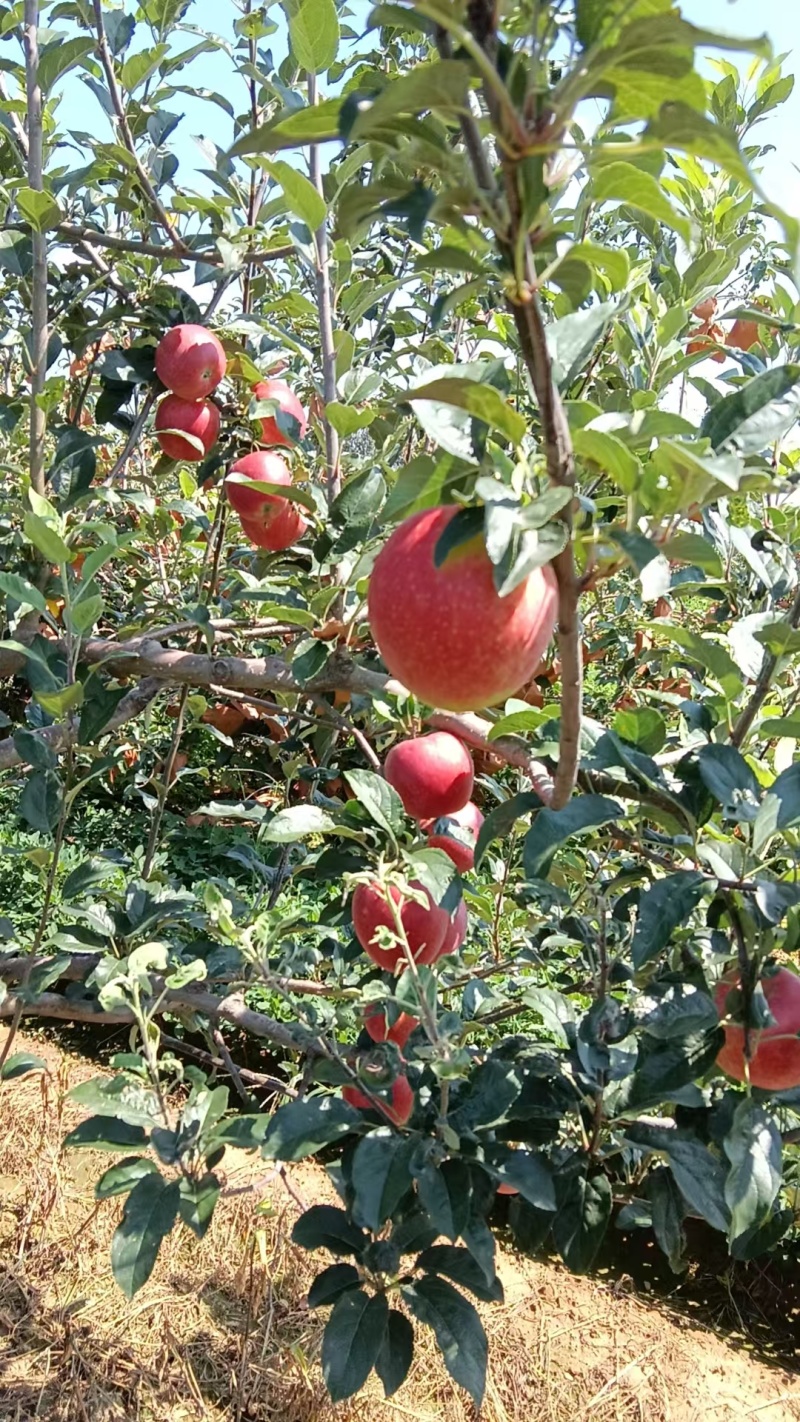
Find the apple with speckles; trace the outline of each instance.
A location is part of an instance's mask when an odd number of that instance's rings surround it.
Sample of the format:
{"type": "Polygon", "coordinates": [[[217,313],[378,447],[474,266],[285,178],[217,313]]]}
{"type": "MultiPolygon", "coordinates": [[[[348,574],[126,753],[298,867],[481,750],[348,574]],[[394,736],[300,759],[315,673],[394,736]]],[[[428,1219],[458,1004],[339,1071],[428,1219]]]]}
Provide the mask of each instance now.
{"type": "Polygon", "coordinates": [[[384,774],[387,781],[398,793],[407,814],[417,820],[433,820],[455,813],[466,805],[473,789],[474,775],[471,757],[462,742],[447,732],[437,732],[399,742],[390,749],[384,764],[384,774]]]}
{"type": "Polygon", "coordinates": [[[225,374],[227,361],[224,350],[218,338],[206,328],[197,324],[185,323],[173,327],[166,333],[157,346],[155,358],[156,371],[164,386],[174,394],[187,401],[200,401],[210,394],[219,384],[225,374]]]}
{"type": "Polygon", "coordinates": [[[163,452],[171,459],[194,463],[202,461],[216,442],[220,426],[220,416],[216,405],[209,401],[191,402],[169,393],[160,403],[157,409],[154,424],[156,438],[163,452]],[[190,435],[192,439],[183,438],[181,434],[190,435]],[[199,441],[200,447],[193,441],[199,441]]]}

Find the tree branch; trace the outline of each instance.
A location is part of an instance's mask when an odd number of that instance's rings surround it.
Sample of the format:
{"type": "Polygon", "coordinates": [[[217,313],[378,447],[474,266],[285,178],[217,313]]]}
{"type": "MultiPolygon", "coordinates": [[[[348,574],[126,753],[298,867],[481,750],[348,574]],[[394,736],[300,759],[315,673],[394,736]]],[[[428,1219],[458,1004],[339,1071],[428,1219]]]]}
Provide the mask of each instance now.
{"type": "MultiPolygon", "coordinates": [[[[320,332],[324,402],[326,406],[336,400],[336,355],[333,336],[333,318],[327,219],[326,215],[314,236],[316,258],[315,271],[320,332]]],[[[332,504],[341,488],[338,434],[324,413],[322,422],[325,436],[328,504],[332,504]]],[[[311,181],[324,202],[319,145],[311,144],[309,161],[311,181]]],[[[317,104],[317,86],[316,75],[308,74],[308,99],[311,106],[317,104]]]]}
{"type": "MultiPolygon", "coordinates": [[[[129,691],[121,700],[105,729],[106,733],[113,732],[126,722],[141,714],[163,688],[163,682],[157,678],[147,678],[129,691]]],[[[37,737],[55,751],[65,750],[77,740],[78,720],[48,726],[35,732],[37,737]]],[[[0,772],[28,762],[20,756],[12,736],[0,741],[0,772]]]]}
{"type": "MultiPolygon", "coordinates": [[[[45,457],[46,415],[40,404],[46,377],[48,341],[47,240],[44,233],[31,229],[33,266],[31,280],[31,333],[29,354],[31,373],[29,453],[31,486],[38,495],[45,497],[45,457]]],[[[27,104],[27,172],[29,188],[39,192],[43,191],[43,124],[42,95],[38,80],[39,47],[38,42],[39,0],[25,0],[24,15],[24,40],[27,104]]]]}
{"type": "MultiPolygon", "coordinates": [[[[70,244],[87,243],[117,251],[173,261],[178,257],[184,261],[216,266],[222,266],[222,258],[215,248],[196,251],[184,243],[180,254],[172,248],[142,240],[124,237],[118,234],[101,232],[95,229],[78,227],[68,223],[60,223],[50,230],[70,244]]],[[[258,265],[292,256],[295,250],[290,244],[258,251],[247,251],[241,255],[241,265],[258,265]]],[[[27,233],[30,229],[26,223],[11,222],[2,224],[0,231],[19,231],[27,233]]]]}
{"type": "MultiPolygon", "coordinates": [[[[741,747],[769,691],[778,663],[780,654],[773,653],[765,648],[761,668],[751,697],[739,716],[730,735],[730,743],[735,747],[741,747]]],[[[783,625],[795,630],[800,624],[800,588],[798,588],[790,610],[783,625]]]]}

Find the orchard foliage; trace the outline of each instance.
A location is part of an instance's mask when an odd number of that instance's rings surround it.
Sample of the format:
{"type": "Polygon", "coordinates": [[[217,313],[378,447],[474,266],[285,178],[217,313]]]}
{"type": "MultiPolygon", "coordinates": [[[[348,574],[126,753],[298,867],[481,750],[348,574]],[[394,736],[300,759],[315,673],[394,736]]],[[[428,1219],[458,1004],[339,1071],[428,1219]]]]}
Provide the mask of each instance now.
{"type": "MultiPolygon", "coordinates": [[[[128,1027],[114,1074],[75,1089],[88,1115],[65,1144],[112,1153],[96,1196],[121,1198],[110,1265],[128,1297],[146,1282],[168,1231],[208,1229],[233,1144],[288,1163],[321,1152],[341,1201],[309,1208],[294,1227],[297,1247],[324,1252],[308,1303],[327,1312],[321,1363],[333,1399],[357,1392],[374,1368],[388,1395],[404,1382],[418,1328],[432,1328],[453,1380],[481,1400],[487,1343],[473,1300],[499,1300],[494,1228],[507,1221],[521,1249],[555,1248],[572,1270],[590,1269],[608,1229],[650,1228],[676,1271],[686,1268],[686,1218],[726,1234],[736,1260],[764,1253],[794,1229],[800,1077],[794,960],[800,937],[799,521],[793,434],[800,408],[797,224],[767,201],[759,183],[759,121],[792,90],[764,40],[719,37],[689,23],[668,0],[380,3],[367,18],[331,0],[239,7],[226,39],[199,28],[190,0],[0,4],[0,365],[3,738],[0,762],[23,834],[7,834],[18,877],[41,875],[36,920],[3,902],[0,1013],[12,1026],[0,1059],[2,1090],[38,1063],[12,1045],[25,1015],[128,1027]],[[433,707],[386,673],[368,622],[371,567],[403,520],[450,505],[428,565],[443,574],[482,558],[502,616],[534,585],[552,597],[538,665],[518,666],[511,698],[473,712],[468,693],[433,707]],[[456,804],[410,820],[396,746],[431,729],[456,736],[475,757],[456,804]],[[234,1113],[227,1090],[162,1040],[200,1033],[243,1091],[220,1027],[262,1039],[285,1102],[234,1113]],[[147,821],[143,843],[80,848],[83,807],[101,801],[147,821]],[[188,882],[174,868],[186,815],[221,846],[214,864],[188,882]],[[188,325],[214,332],[210,360],[185,383],[174,367],[188,325]],[[200,171],[185,156],[199,104],[203,114],[200,171]],[[195,76],[210,62],[227,77],[217,93],[195,76]],[[454,824],[471,795],[479,812],[454,824]]],[[[456,640],[439,605],[419,614],[418,647],[451,688],[467,661],[496,670],[503,637],[469,595],[456,640]]],[[[402,564],[380,615],[408,607],[402,564]]]]}

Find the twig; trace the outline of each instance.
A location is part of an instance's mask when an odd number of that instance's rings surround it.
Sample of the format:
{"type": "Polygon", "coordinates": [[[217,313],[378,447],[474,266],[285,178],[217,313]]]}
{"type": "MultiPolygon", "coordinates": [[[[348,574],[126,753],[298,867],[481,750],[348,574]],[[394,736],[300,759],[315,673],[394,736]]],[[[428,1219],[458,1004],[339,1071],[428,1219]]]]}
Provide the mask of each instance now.
{"type": "MultiPolygon", "coordinates": [[[[763,660],[754,689],[749,701],[740,714],[730,735],[730,743],[737,748],[742,745],[767,695],[778,664],[780,654],[774,653],[765,648],[763,660]]],[[[783,624],[774,624],[778,626],[784,625],[795,630],[800,624],[800,588],[799,586],[789,612],[783,624]]]]}
{"type": "MultiPolygon", "coordinates": [[[[173,248],[142,240],[126,237],[116,233],[106,233],[91,228],[79,227],[69,223],[59,223],[52,230],[55,235],[71,243],[87,242],[93,245],[174,262],[177,254],[173,248]]],[[[240,260],[242,265],[258,265],[293,256],[295,249],[290,244],[261,250],[249,250],[241,254],[240,260]]],[[[222,266],[222,258],[216,248],[196,250],[185,245],[179,256],[182,261],[206,265],[222,266]]],[[[0,231],[29,231],[26,223],[8,222],[0,225],[0,231]]]]}
{"type": "Polygon", "coordinates": [[[138,413],[122,450],[111,469],[105,477],[104,482],[108,485],[123,472],[127,463],[137,446],[151,409],[158,396],[158,392],[154,389],[150,389],[147,394],[138,413]]]}
{"type": "MultiPolygon", "coordinates": [[[[155,678],[146,678],[128,692],[119,702],[113,715],[104,729],[103,734],[110,734],[126,722],[141,714],[150,704],[163,688],[163,682],[155,678]]],[[[77,739],[78,721],[70,721],[43,728],[35,732],[36,737],[55,751],[64,750],[77,739]]],[[[0,772],[27,763],[15,747],[12,736],[0,741],[0,772]]]]}
{"type": "MultiPolygon", "coordinates": [[[[48,343],[47,240],[44,233],[32,229],[31,320],[30,357],[31,380],[30,403],[29,465],[31,486],[38,495],[45,497],[45,456],[46,414],[39,401],[45,387],[48,343]]],[[[35,191],[43,192],[43,125],[42,94],[38,79],[39,47],[38,42],[39,0],[24,0],[24,41],[28,119],[27,167],[28,186],[35,191]]]]}
{"type": "MultiPolygon", "coordinates": [[[[161,1043],[173,1050],[215,1069],[225,1066],[224,1061],[209,1052],[162,1032],[161,1043]]],[[[251,1085],[283,1094],[290,1098],[296,1098],[297,1092],[279,1079],[270,1075],[256,1072],[236,1064],[236,1069],[241,1080],[251,1085]]]]}
{"type": "MultiPolygon", "coordinates": [[[[316,256],[315,270],[320,329],[323,385],[323,397],[325,405],[336,400],[336,356],[333,337],[333,320],[327,216],[325,216],[314,237],[316,256]]],[[[327,475],[327,493],[329,507],[340,491],[339,436],[324,413],[323,426],[325,436],[327,475]]],[[[324,202],[319,145],[311,144],[309,161],[311,180],[324,202]]],[[[318,101],[316,76],[309,74],[308,79],[308,98],[310,107],[318,101]]]]}

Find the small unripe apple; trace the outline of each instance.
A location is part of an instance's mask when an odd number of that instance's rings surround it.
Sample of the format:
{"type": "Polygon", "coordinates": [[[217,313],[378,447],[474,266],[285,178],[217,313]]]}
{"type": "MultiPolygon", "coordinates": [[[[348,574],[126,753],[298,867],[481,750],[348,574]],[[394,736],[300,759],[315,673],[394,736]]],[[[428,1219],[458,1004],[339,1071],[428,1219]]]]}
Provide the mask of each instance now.
{"type": "Polygon", "coordinates": [[[220,416],[217,406],[210,401],[191,402],[169,393],[160,403],[156,412],[154,426],[158,443],[165,454],[170,458],[187,462],[201,462],[216,442],[220,426],[220,416]],[[193,443],[174,433],[161,432],[182,430],[202,443],[202,449],[198,449],[193,443]]]}
{"type": "Polygon", "coordinates": [[[279,379],[267,378],[252,387],[254,394],[258,400],[273,400],[277,402],[277,410],[297,423],[297,432],[294,440],[281,429],[275,415],[259,417],[261,422],[262,440],[265,444],[290,447],[297,441],[304,437],[307,427],[307,417],[299,400],[286,382],[279,379]]]}
{"type": "MultiPolygon", "coordinates": [[[[761,987],[771,1014],[775,1020],[773,1025],[750,1030],[750,1047],[749,1078],[752,1085],[766,1090],[779,1091],[800,1085],[800,977],[784,968],[763,973],[761,987]]],[[[744,1026],[737,1023],[725,1024],[725,1043],[717,1058],[717,1065],[729,1076],[738,1081],[746,1080],[744,1026]]],[[[729,993],[740,985],[736,972],[725,976],[716,986],[715,1003],[721,1018],[726,1015],[726,1001],[729,993]]]]}
{"type": "Polygon", "coordinates": [[[347,1085],[342,1087],[341,1094],[343,1099],[354,1108],[362,1110],[380,1110],[395,1125],[404,1125],[412,1115],[414,1106],[414,1093],[406,1077],[401,1075],[394,1079],[391,1090],[391,1104],[377,1097],[373,1099],[356,1087],[347,1085]]]}
{"type": "Polygon", "coordinates": [[[184,400],[200,401],[217,387],[225,374],[227,361],[223,347],[217,337],[203,326],[188,323],[172,327],[161,340],[156,348],[155,363],[158,376],[167,389],[184,400]]]}
{"type": "Polygon", "coordinates": [[[270,451],[258,450],[240,458],[232,465],[226,478],[226,488],[230,505],[242,519],[261,520],[275,516],[286,509],[287,501],[280,495],[253,489],[229,477],[238,474],[250,480],[276,485],[292,486],[292,473],[282,456],[270,451]]]}
{"type": "Polygon", "coordinates": [[[418,820],[436,819],[456,812],[465,806],[472,792],[474,775],[471,757],[462,742],[448,732],[434,732],[425,736],[399,742],[390,749],[385,761],[384,772],[386,780],[398,792],[407,815],[418,820]]]}
{"type": "Polygon", "coordinates": [[[242,528],[247,537],[257,546],[272,551],[278,551],[293,546],[301,537],[308,527],[297,506],[283,500],[286,507],[275,514],[241,519],[242,528]]]}
{"type": "Polygon", "coordinates": [[[529,681],[552,636],[558,605],[557,581],[551,565],[537,568],[503,599],[495,589],[492,566],[480,535],[454,548],[438,568],[434,562],[434,551],[441,536],[459,509],[453,505],[428,509],[411,516],[396,528],[377,557],[371,577],[368,598],[369,623],[376,643],[389,672],[426,703],[456,711],[470,711],[499,703],[529,681]]]}
{"type": "Polygon", "coordinates": [[[436,959],[455,953],[462,945],[466,937],[468,925],[468,916],[465,902],[462,898],[454,915],[449,921],[442,945],[436,959]]]}
{"type": "Polygon", "coordinates": [[[389,1026],[386,1010],[378,1003],[367,1004],[364,1013],[364,1028],[374,1042],[389,1041],[397,1045],[400,1050],[404,1048],[411,1034],[419,1024],[420,1020],[402,1011],[393,1023],[389,1026]]]}
{"type": "MultiPolygon", "coordinates": [[[[358,884],[352,902],[352,917],[355,934],[364,951],[381,968],[401,971],[407,960],[403,948],[399,944],[388,949],[381,948],[374,940],[378,928],[384,927],[396,933],[395,920],[384,892],[376,880],[368,884],[358,884]]],[[[439,954],[450,924],[447,913],[434,903],[427,891],[423,890],[426,900],[424,905],[407,898],[400,909],[400,918],[412,956],[417,964],[430,964],[439,954]]],[[[387,889],[396,905],[401,899],[400,891],[394,885],[387,889]]],[[[420,889],[420,884],[414,883],[412,887],[420,889]]]]}
{"type": "Polygon", "coordinates": [[[485,817],[474,803],[470,800],[462,809],[448,816],[439,818],[431,827],[433,832],[428,835],[428,846],[440,849],[448,855],[460,873],[466,873],[474,867],[475,845],[485,817]]]}

